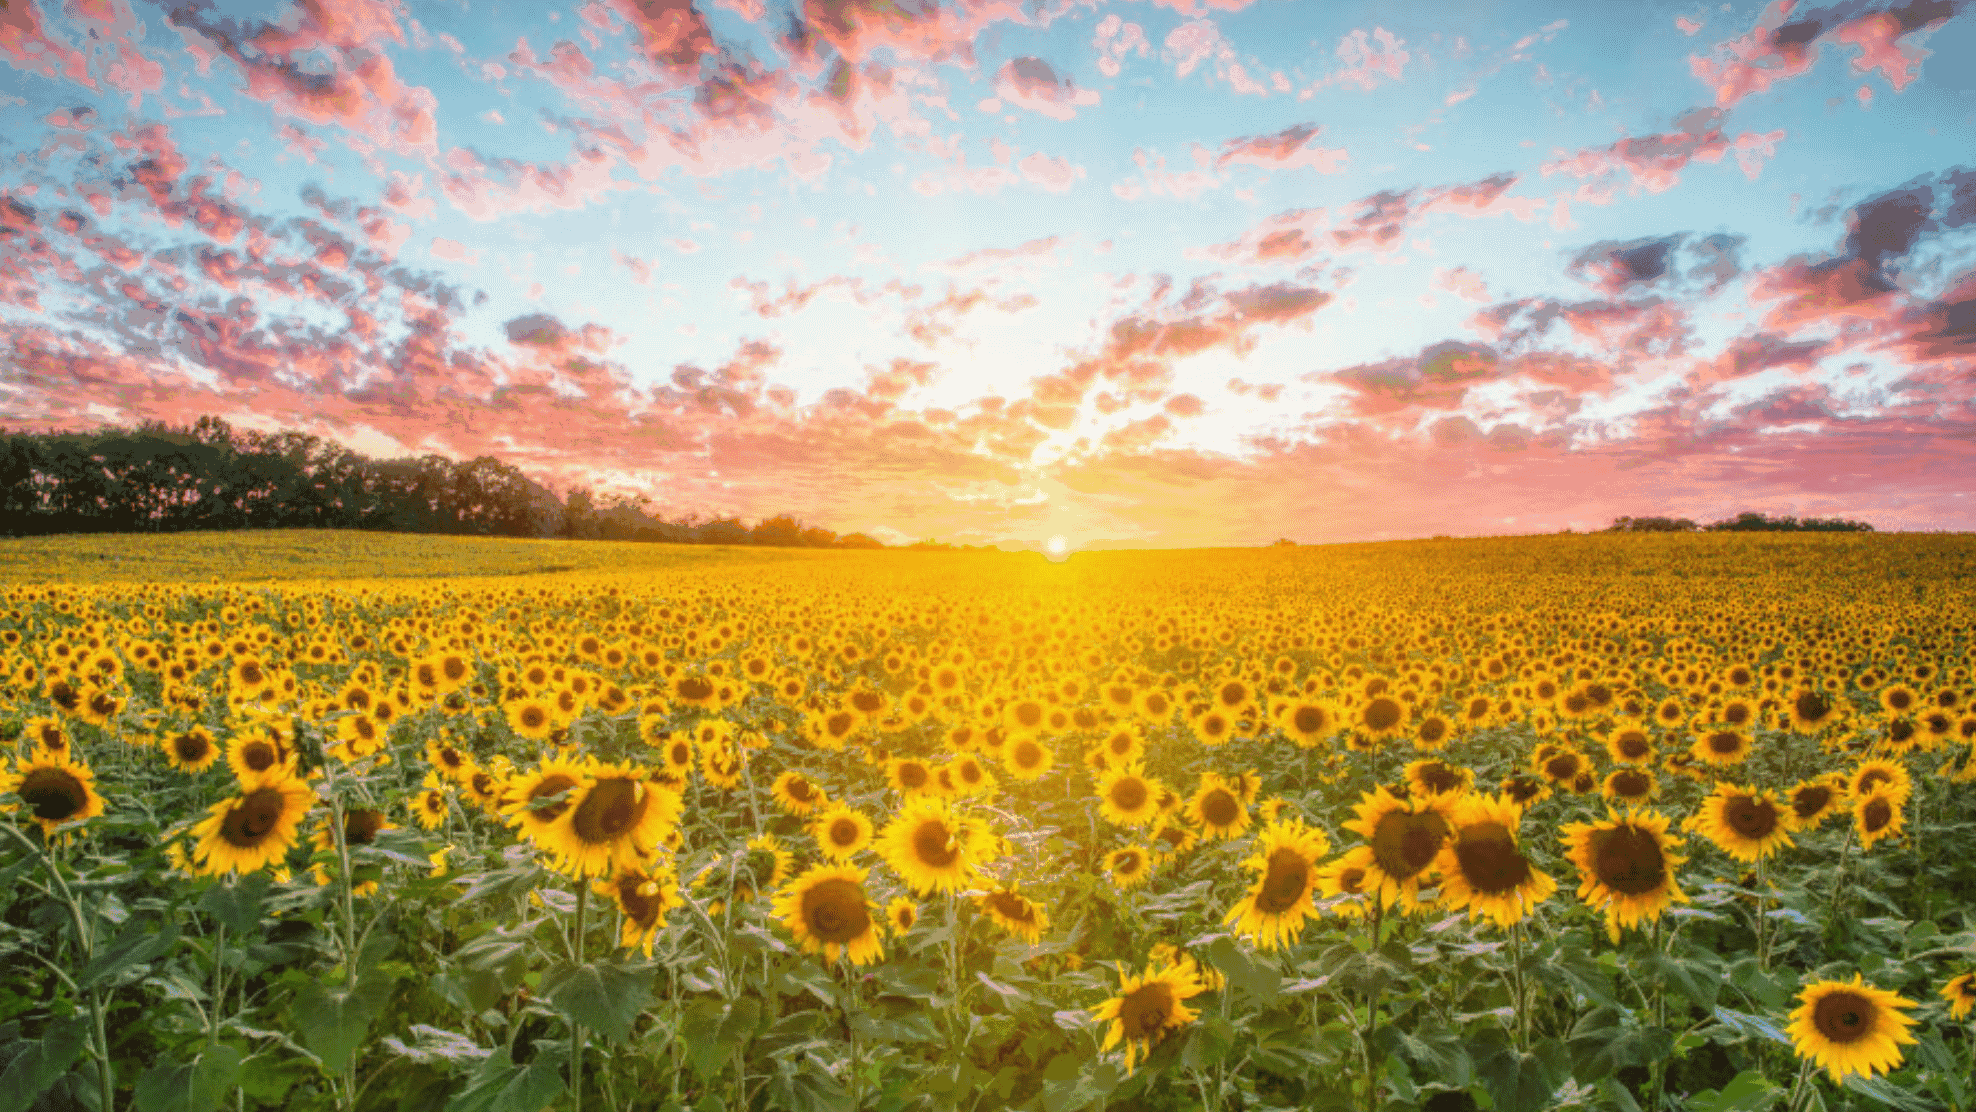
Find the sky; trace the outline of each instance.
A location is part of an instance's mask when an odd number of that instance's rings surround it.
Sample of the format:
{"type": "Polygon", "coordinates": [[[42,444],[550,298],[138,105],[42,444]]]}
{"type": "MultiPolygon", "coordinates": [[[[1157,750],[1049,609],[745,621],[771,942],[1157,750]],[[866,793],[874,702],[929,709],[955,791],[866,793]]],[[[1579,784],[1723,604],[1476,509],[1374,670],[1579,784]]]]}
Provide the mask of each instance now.
{"type": "Polygon", "coordinates": [[[279,0],[0,0],[0,426],[75,429],[220,415],[239,427],[312,431],[371,455],[498,456],[558,491],[643,492],[666,518],[797,515],[807,523],[891,541],[1167,548],[1596,530],[1622,514],[1719,519],[1742,511],[1865,519],[1883,530],[1976,530],[1976,65],[1976,0],[1807,3],[1319,3],[1308,0],[279,0]]]}

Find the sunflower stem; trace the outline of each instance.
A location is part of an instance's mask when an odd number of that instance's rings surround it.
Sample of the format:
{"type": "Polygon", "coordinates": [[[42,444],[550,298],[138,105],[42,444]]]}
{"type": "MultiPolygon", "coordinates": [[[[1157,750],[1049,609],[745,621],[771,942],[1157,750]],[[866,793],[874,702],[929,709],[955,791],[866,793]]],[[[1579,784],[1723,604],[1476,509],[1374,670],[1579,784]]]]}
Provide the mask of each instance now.
{"type": "Polygon", "coordinates": [[[1801,1096],[1807,1088],[1807,1084],[1813,1065],[1812,1059],[1807,1058],[1802,1061],[1796,1078],[1788,1096],[1784,1112],[1795,1112],[1799,1109],[1801,1096]]]}
{"type": "MultiPolygon", "coordinates": [[[[38,859],[53,882],[61,901],[69,910],[84,968],[88,966],[94,955],[94,938],[80,905],[54,858],[10,822],[0,825],[38,859]]],[[[113,1112],[115,1088],[102,995],[93,985],[85,994],[92,1019],[91,1048],[97,1059],[100,1107],[101,1112],[113,1112]]],[[[65,974],[64,979],[74,984],[65,974]]]]}
{"type": "MultiPolygon", "coordinates": [[[[1361,1042],[1366,1080],[1366,1112],[1376,1112],[1378,1105],[1377,1082],[1377,1059],[1374,1043],[1378,1021],[1378,1012],[1382,986],[1376,983],[1367,993],[1367,1016],[1361,1042]]],[[[1377,952],[1382,941],[1383,913],[1383,902],[1374,902],[1370,924],[1371,952],[1377,952]]]]}
{"type": "MultiPolygon", "coordinates": [[[[359,976],[352,873],[345,823],[345,813],[336,790],[333,771],[328,784],[332,832],[339,865],[340,903],[344,930],[343,947],[346,984],[354,990],[359,976]]],[[[357,1096],[356,1074],[358,1051],[352,1050],[343,1072],[344,1106],[354,1110],[357,1096]]]]}
{"type": "Polygon", "coordinates": [[[1512,954],[1512,987],[1513,991],[1512,1010],[1515,1021],[1512,1033],[1519,1051],[1527,1050],[1528,1040],[1528,1014],[1525,1006],[1524,955],[1521,921],[1511,924],[1510,930],[1512,954]]]}
{"type": "Polygon", "coordinates": [[[225,989],[223,959],[226,936],[226,925],[222,922],[217,925],[212,948],[213,974],[209,1004],[207,1042],[208,1050],[216,1043],[225,989]]]}
{"type": "MultiPolygon", "coordinates": [[[[581,1024],[571,1023],[571,1039],[570,1082],[573,1112],[581,1112],[583,1104],[582,1091],[584,1050],[587,1032],[581,1024]]],[[[584,960],[587,902],[589,885],[579,880],[577,886],[572,949],[576,964],[580,967],[584,960]]]]}

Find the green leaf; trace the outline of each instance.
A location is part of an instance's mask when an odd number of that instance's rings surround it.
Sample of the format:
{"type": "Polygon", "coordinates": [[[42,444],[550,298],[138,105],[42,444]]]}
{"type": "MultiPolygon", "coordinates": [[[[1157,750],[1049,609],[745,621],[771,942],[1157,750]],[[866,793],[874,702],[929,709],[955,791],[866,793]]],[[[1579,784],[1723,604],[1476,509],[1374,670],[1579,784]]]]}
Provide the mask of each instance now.
{"type": "Polygon", "coordinates": [[[553,1050],[549,1044],[537,1043],[534,1057],[524,1065],[515,1065],[505,1048],[495,1051],[485,1059],[464,1088],[447,1104],[445,1112],[540,1112],[568,1088],[562,1072],[568,1061],[567,1050],[553,1050]]]}
{"type": "Polygon", "coordinates": [[[1259,962],[1229,937],[1223,936],[1215,940],[1207,949],[1209,960],[1226,975],[1230,982],[1259,1004],[1268,1004],[1281,995],[1282,976],[1274,966],[1259,962]]]}
{"type": "Polygon", "coordinates": [[[804,1055],[799,1060],[783,1062],[769,1081],[770,1107],[795,1112],[837,1112],[848,1105],[848,1096],[841,1084],[813,1055],[804,1055]]]}
{"type": "Polygon", "coordinates": [[[139,966],[144,965],[168,953],[176,942],[176,927],[168,923],[162,930],[152,930],[136,925],[126,928],[114,941],[100,949],[76,978],[77,985],[85,989],[99,985],[113,985],[122,975],[139,966]]]}
{"type": "Polygon", "coordinates": [[[421,1064],[446,1066],[455,1069],[478,1064],[492,1053],[488,1048],[482,1047],[464,1035],[422,1024],[413,1024],[409,1031],[417,1041],[409,1045],[395,1036],[388,1036],[380,1041],[392,1053],[421,1064]]]}
{"type": "Polygon", "coordinates": [[[1461,1037],[1432,1019],[1409,1025],[1409,1031],[1396,1024],[1381,1025],[1376,1038],[1386,1053],[1396,1055],[1418,1069],[1422,1075],[1452,1086],[1466,1088],[1473,1076],[1473,1063],[1461,1037]]]}
{"type": "Polygon", "coordinates": [[[30,1107],[39,1096],[65,1074],[87,1044],[89,1022],[86,1016],[80,1014],[69,1019],[50,1022],[40,1039],[27,1042],[0,1074],[0,1112],[21,1112],[30,1107]]]}
{"type": "Polygon", "coordinates": [[[528,971],[527,939],[537,924],[532,922],[512,928],[494,929],[460,946],[451,957],[461,970],[455,982],[475,1013],[487,1010],[514,991],[522,982],[528,971]]]}
{"type": "Polygon", "coordinates": [[[1784,1089],[1754,1071],[1746,1071],[1736,1076],[1718,1092],[1706,1090],[1691,1097],[1687,1106],[1692,1112],[1765,1112],[1784,1096],[1784,1089]]]}
{"type": "Polygon", "coordinates": [[[1480,1070],[1481,1076],[1498,1112],[1539,1112],[1548,1106],[1556,1085],[1545,1064],[1538,1055],[1505,1047],[1483,1062],[1480,1070]]]}
{"type": "Polygon", "coordinates": [[[1715,1006],[1721,982],[1719,971],[1711,968],[1696,960],[1653,954],[1646,961],[1647,972],[1670,983],[1691,1002],[1705,1010],[1711,1009],[1715,1006]]]}
{"type": "Polygon", "coordinates": [[[133,1105],[135,1112],[213,1112],[231,1090],[240,1073],[243,1059],[239,1050],[223,1042],[207,1048],[190,1063],[164,1062],[145,1071],[136,1081],[133,1105]]]}
{"type": "MultiPolygon", "coordinates": [[[[701,1080],[713,1081],[725,1064],[732,1048],[702,1034],[702,1037],[685,1039],[689,1059],[701,1080]]],[[[700,998],[689,1005],[681,1026],[684,1032],[705,1032],[716,1030],[727,1010],[723,1001],[713,998],[700,998]]]]}
{"type": "Polygon", "coordinates": [[[269,888],[269,877],[265,872],[257,871],[248,874],[231,884],[214,884],[202,896],[196,906],[240,938],[251,936],[260,922],[263,903],[269,888]]]}
{"type": "Polygon", "coordinates": [[[649,967],[632,967],[608,960],[577,965],[558,963],[543,974],[540,990],[557,1012],[570,1022],[599,1032],[614,1042],[626,1041],[639,1015],[652,999],[653,973],[649,967]]]}
{"type": "Polygon", "coordinates": [[[1851,1074],[1846,1077],[1845,1088],[1882,1104],[1909,1112],[1929,1112],[1939,1106],[1905,1091],[1882,1078],[1851,1074]]]}
{"type": "Polygon", "coordinates": [[[1781,1025],[1771,1017],[1746,1013],[1718,1006],[1713,1013],[1719,1023],[1740,1035],[1765,1039],[1786,1046],[1792,1045],[1792,1041],[1781,1025]]]}
{"type": "Polygon", "coordinates": [[[331,987],[312,982],[304,986],[296,995],[293,1013],[297,1030],[303,1044],[321,1060],[325,1069],[333,1074],[342,1072],[363,1041],[370,1023],[388,1002],[392,988],[390,979],[373,972],[358,979],[356,983],[331,987]]]}

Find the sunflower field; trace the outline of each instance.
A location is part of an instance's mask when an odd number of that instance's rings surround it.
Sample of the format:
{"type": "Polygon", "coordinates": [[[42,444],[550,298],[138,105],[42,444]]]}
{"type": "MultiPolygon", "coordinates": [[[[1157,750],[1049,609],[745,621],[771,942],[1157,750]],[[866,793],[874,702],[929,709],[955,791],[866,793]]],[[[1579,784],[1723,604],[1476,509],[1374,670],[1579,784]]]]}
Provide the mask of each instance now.
{"type": "Polygon", "coordinates": [[[422,1112],[982,1110],[1598,1109],[1713,1112],[1976,1109],[1976,541],[1953,535],[1605,535],[1217,551],[1084,553],[1054,565],[1031,553],[701,551],[679,558],[664,546],[369,537],[345,559],[323,534],[266,534],[245,542],[127,539],[115,568],[42,575],[65,541],[1,553],[0,610],[0,1110],[418,1109],[422,1112]],[[143,578],[147,544],[170,573],[143,578]]]}

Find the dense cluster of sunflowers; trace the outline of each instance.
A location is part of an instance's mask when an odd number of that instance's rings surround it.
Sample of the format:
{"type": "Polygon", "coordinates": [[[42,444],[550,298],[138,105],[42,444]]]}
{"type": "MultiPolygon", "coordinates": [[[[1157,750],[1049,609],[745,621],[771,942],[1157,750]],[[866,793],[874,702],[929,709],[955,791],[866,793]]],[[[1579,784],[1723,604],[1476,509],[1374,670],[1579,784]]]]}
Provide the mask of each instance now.
{"type": "MultiPolygon", "coordinates": [[[[669,926],[766,915],[803,953],[856,968],[885,961],[887,944],[922,929],[922,902],[973,915],[1065,967],[1116,962],[1117,994],[1085,1007],[1128,1072],[1199,1015],[1189,1002],[1227,987],[1198,945],[1148,942],[1143,952],[1093,952],[1089,924],[1051,921],[1066,870],[1098,876],[1127,903],[1202,875],[1204,849],[1226,845],[1238,870],[1205,889],[1210,919],[1263,955],[1293,956],[1315,921],[1355,924],[1376,944],[1402,919],[1456,914],[1509,934],[1538,914],[1593,916],[1610,940],[1660,929],[1698,882],[1741,884],[1762,907],[1795,842],[1824,827],[1839,835],[1836,871],[1909,835],[1918,785],[1966,807],[1976,771],[1976,713],[1968,625],[1860,601],[1849,635],[1762,599],[1710,614],[1739,584],[1679,607],[1582,593],[1556,608],[1500,587],[1492,597],[1450,577],[1418,608],[1383,581],[1331,599],[1279,594],[1263,564],[1221,582],[1203,557],[1200,605],[1168,605],[1146,563],[1121,555],[1104,578],[1027,566],[990,589],[954,589],[944,569],[885,567],[882,556],[802,566],[785,581],[682,584],[603,576],[530,585],[469,580],[432,586],[16,587],[0,602],[1,674],[14,755],[0,770],[5,807],[50,847],[86,838],[106,807],[99,776],[182,775],[200,801],[170,828],[163,852],[188,880],[269,871],[284,885],[348,884],[357,897],[378,893],[383,871],[351,872],[349,852],[408,822],[445,840],[429,869],[445,876],[452,846],[528,843],[543,864],[616,909],[621,947],[647,956],[669,926]],[[1070,833],[1070,855],[1040,858],[1043,831],[1070,833]]],[[[1898,1069],[1920,1007],[1962,1022],[1976,1005],[1976,971],[1940,968],[1938,1005],[1922,1005],[1855,977],[1803,982],[1787,1030],[1800,1059],[1838,1081],[1898,1069]]]]}

